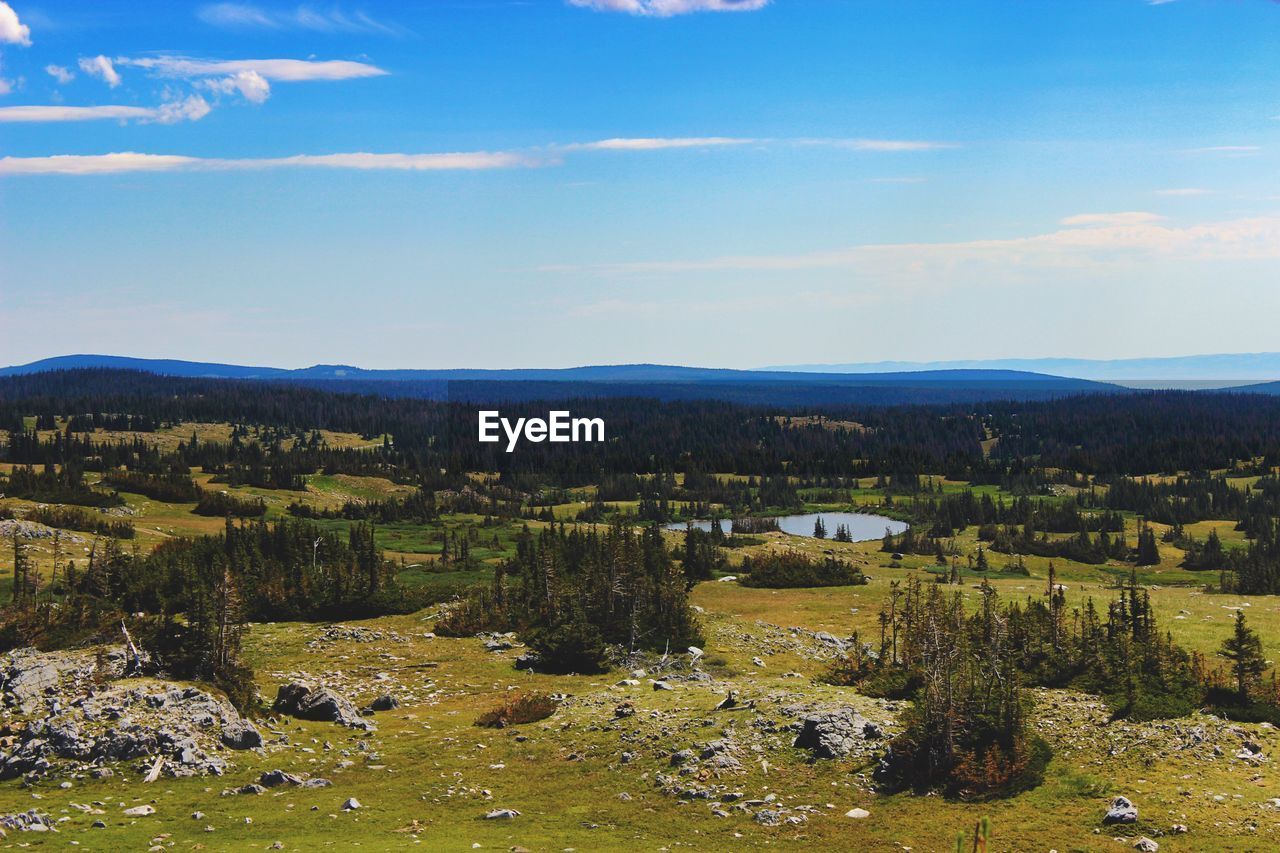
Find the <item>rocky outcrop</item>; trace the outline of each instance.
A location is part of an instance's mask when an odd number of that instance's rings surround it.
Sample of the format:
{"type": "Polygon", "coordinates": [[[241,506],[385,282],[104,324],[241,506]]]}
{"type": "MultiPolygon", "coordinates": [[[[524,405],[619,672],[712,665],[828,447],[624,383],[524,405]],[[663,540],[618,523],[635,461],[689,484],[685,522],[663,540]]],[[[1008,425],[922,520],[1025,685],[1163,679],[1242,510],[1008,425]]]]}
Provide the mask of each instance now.
{"type": "Polygon", "coordinates": [[[302,719],[335,723],[357,729],[370,730],[375,728],[374,724],[361,716],[355,704],[345,697],[326,687],[314,687],[301,682],[292,682],[279,688],[273,707],[274,711],[302,719]]]}
{"type": "MultiPolygon", "coordinates": [[[[160,683],[101,686],[94,682],[104,674],[101,659],[73,653],[43,653],[23,649],[9,654],[4,661],[3,703],[14,712],[9,750],[0,753],[0,779],[56,775],[64,771],[107,775],[113,762],[137,762],[137,770],[148,775],[148,781],[157,776],[222,775],[230,766],[222,751],[262,747],[262,736],[225,701],[197,688],[160,683]]],[[[107,667],[118,675],[126,661],[122,652],[107,655],[107,667]]]]}
{"type": "Polygon", "coordinates": [[[811,750],[816,758],[825,759],[844,758],[852,752],[858,740],[864,738],[869,724],[850,707],[810,714],[803,719],[800,732],[792,743],[795,747],[811,750]]]}

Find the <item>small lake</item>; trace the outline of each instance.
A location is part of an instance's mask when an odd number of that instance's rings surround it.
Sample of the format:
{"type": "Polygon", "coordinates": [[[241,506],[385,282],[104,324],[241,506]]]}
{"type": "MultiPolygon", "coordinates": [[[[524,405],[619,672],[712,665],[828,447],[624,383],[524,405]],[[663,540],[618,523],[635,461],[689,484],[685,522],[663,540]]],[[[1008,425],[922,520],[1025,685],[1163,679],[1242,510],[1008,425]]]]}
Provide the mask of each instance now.
{"type": "MultiPolygon", "coordinates": [[[[826,527],[828,540],[833,538],[839,525],[847,526],[854,542],[867,541],[882,539],[887,528],[896,536],[909,528],[907,523],[879,515],[848,512],[823,512],[780,516],[775,519],[783,533],[812,538],[816,521],[820,517],[826,527]]],[[[714,521],[693,521],[693,525],[699,529],[709,531],[714,521]]],[[[718,522],[723,532],[729,534],[732,521],[725,519],[718,522]]],[[[668,530],[683,530],[686,525],[682,522],[667,525],[668,530]]]]}

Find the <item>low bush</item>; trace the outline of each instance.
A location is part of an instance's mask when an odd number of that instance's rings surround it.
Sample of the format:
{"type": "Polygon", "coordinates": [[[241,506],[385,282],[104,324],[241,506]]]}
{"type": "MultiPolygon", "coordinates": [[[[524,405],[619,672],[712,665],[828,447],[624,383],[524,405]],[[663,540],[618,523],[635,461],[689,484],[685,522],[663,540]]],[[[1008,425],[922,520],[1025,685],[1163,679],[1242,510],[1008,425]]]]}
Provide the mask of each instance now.
{"type": "Polygon", "coordinates": [[[534,722],[549,718],[559,707],[560,701],[548,694],[522,694],[509,698],[495,708],[481,715],[475,722],[476,726],[490,728],[502,728],[534,722]]]}

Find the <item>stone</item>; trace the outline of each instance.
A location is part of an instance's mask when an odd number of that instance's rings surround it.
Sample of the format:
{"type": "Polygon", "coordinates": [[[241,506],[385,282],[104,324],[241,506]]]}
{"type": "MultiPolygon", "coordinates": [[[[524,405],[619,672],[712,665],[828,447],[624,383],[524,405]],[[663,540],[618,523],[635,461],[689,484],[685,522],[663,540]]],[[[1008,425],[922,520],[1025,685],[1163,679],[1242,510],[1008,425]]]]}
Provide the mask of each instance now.
{"type": "Polygon", "coordinates": [[[134,817],[147,816],[155,813],[156,809],[151,804],[145,804],[139,806],[128,808],[123,811],[123,814],[134,817]]]}
{"type": "Polygon", "coordinates": [[[1155,841],[1144,836],[1139,838],[1133,845],[1133,849],[1147,853],[1156,853],[1159,849],[1159,844],[1155,841]]]}
{"type": "MultiPolygon", "coordinates": [[[[44,832],[54,829],[54,823],[48,815],[39,812],[34,809],[23,812],[0,815],[0,835],[5,830],[44,832]]],[[[27,846],[25,843],[19,846],[27,846]]]]}
{"type": "Polygon", "coordinates": [[[865,721],[850,708],[845,708],[811,714],[804,718],[800,732],[793,741],[793,746],[811,750],[815,757],[822,759],[844,758],[853,750],[857,737],[865,731],[865,721]]]}
{"type": "Polygon", "coordinates": [[[653,691],[670,691],[675,689],[670,684],[665,681],[659,680],[655,680],[653,683],[653,691]]]}
{"type": "Polygon", "coordinates": [[[867,810],[862,808],[853,808],[845,813],[845,817],[853,819],[865,819],[869,817],[871,813],[867,810]]]}
{"type": "Polygon", "coordinates": [[[301,785],[302,779],[297,776],[278,769],[261,773],[258,783],[267,788],[277,787],[283,785],[301,785]]]}
{"type": "Polygon", "coordinates": [[[280,687],[271,710],[303,719],[335,723],[353,728],[368,730],[375,728],[374,724],[361,716],[354,703],[327,687],[314,688],[301,682],[294,682],[280,687]]]}
{"type": "Polygon", "coordinates": [[[261,734],[253,724],[243,720],[236,720],[224,725],[220,737],[221,743],[228,748],[236,750],[244,750],[262,747],[263,741],[261,734]]]}
{"type": "Polygon", "coordinates": [[[352,797],[346,800],[342,805],[342,809],[348,811],[357,810],[362,807],[360,802],[356,798],[352,797]]]}
{"type": "Polygon", "coordinates": [[[394,710],[400,707],[400,702],[396,697],[390,694],[382,694],[373,700],[369,705],[370,709],[377,712],[382,712],[394,710]]]}
{"type": "Polygon", "coordinates": [[[1138,819],[1138,810],[1130,800],[1123,796],[1117,796],[1112,802],[1103,820],[1104,825],[1135,823],[1138,819]]]}
{"type": "Polygon", "coordinates": [[[28,650],[20,650],[9,655],[10,662],[4,683],[5,699],[25,713],[30,713],[36,709],[45,695],[56,689],[59,681],[59,670],[43,656],[28,650]]]}
{"type": "Polygon", "coordinates": [[[483,818],[487,820],[497,820],[514,819],[522,814],[517,810],[508,808],[500,808],[488,812],[483,818]]]}

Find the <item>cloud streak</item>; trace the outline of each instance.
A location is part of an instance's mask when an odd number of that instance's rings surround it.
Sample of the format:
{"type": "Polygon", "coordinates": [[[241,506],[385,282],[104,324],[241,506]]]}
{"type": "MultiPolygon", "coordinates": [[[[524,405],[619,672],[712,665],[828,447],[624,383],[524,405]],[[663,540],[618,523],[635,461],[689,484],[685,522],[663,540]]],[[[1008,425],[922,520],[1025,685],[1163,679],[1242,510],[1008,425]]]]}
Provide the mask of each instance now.
{"type": "Polygon", "coordinates": [[[357,152],[322,155],[299,155],[277,158],[250,158],[228,159],[151,154],[132,152],[118,152],[98,155],[58,155],[39,157],[0,157],[0,176],[21,175],[90,175],[192,171],[262,170],[288,168],[318,168],[325,169],[413,171],[469,171],[533,167],[551,165],[554,161],[512,152],[463,152],[418,154],[357,152]]]}
{"type": "Polygon", "coordinates": [[[116,59],[116,64],[143,69],[161,76],[187,79],[237,75],[243,73],[253,73],[265,80],[275,82],[335,81],[383,76],[389,73],[374,65],[357,61],[335,60],[260,59],[230,60],[207,60],[175,56],[133,58],[123,57],[116,59]]]}
{"type": "Polygon", "coordinates": [[[193,121],[201,119],[210,112],[210,107],[204,99],[196,94],[183,99],[167,102],[156,108],[118,105],[86,106],[38,105],[0,107],[0,123],[49,123],[82,122],[105,120],[132,121],[147,123],[171,124],[183,121],[193,121]]]}
{"type": "Polygon", "coordinates": [[[568,0],[570,5],[600,12],[613,12],[645,17],[670,17],[694,13],[709,12],[744,12],[757,11],[769,5],[770,0],[568,0]]]}
{"type": "Polygon", "coordinates": [[[1166,225],[1154,214],[1131,212],[1116,214],[1085,214],[1064,218],[1062,229],[1026,237],[943,243],[866,244],[827,251],[787,255],[741,255],[689,260],[645,261],[590,265],[553,265],[540,268],[545,272],[637,275],[759,271],[782,272],[823,269],[847,269],[870,273],[897,273],[921,277],[940,276],[971,267],[1006,269],[1085,268],[1105,263],[1167,259],[1228,261],[1280,259],[1280,217],[1255,217],[1178,227],[1166,225]]]}
{"type": "MultiPolygon", "coordinates": [[[[298,167],[364,170],[434,171],[532,168],[559,165],[566,154],[597,152],[618,152],[625,153],[729,147],[773,142],[790,145],[790,140],[759,140],[748,138],[706,136],[702,137],[649,137],[615,138],[510,151],[434,153],[376,153],[362,152],[268,158],[204,158],[124,152],[100,155],[58,155],[38,157],[6,157],[0,160],[0,175],[95,174],[149,171],[264,169],[298,167]]],[[[0,121],[79,121],[109,118],[161,121],[194,120],[208,113],[209,107],[198,95],[153,109],[130,107],[16,107],[0,111],[0,121]]]]}
{"type": "Polygon", "coordinates": [[[397,35],[404,33],[402,28],[377,21],[362,11],[346,12],[336,7],[325,11],[302,5],[292,9],[265,9],[259,6],[243,3],[223,2],[202,6],[197,12],[197,17],[204,23],[224,29],[281,31],[286,30],[301,30],[324,33],[357,33],[397,35]]]}
{"type": "Polygon", "coordinates": [[[637,138],[614,138],[585,143],[578,143],[561,146],[561,150],[572,151],[650,151],[746,145],[758,142],[759,140],[748,138],[714,137],[639,137],[637,138]]]}

